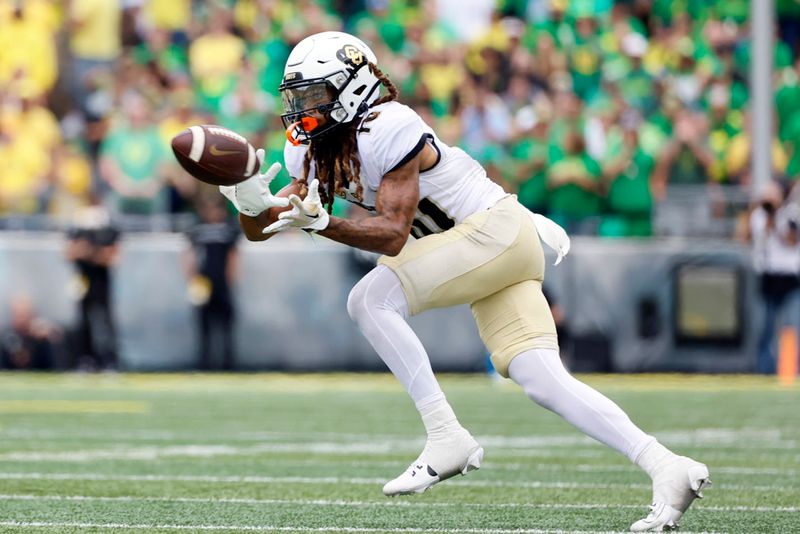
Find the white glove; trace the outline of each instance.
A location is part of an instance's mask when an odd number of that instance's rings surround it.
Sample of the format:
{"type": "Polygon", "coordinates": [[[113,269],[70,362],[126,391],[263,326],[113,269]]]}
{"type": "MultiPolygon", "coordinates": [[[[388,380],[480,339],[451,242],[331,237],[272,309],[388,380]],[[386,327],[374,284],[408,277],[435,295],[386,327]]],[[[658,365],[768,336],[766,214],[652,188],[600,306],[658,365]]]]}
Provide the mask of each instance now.
{"type": "MultiPolygon", "coordinates": [[[[266,173],[258,173],[234,186],[219,186],[220,191],[234,206],[239,212],[247,216],[255,217],[267,209],[274,207],[286,207],[290,204],[287,198],[273,196],[268,186],[281,170],[281,164],[276,162],[272,164],[266,173]]],[[[264,149],[258,149],[256,153],[259,169],[263,162],[265,154],[264,149]]]]}
{"type": "Polygon", "coordinates": [[[319,181],[314,179],[309,186],[308,193],[303,201],[296,195],[289,195],[289,201],[293,207],[291,210],[280,213],[277,221],[265,228],[262,233],[271,233],[276,232],[293,227],[307,230],[320,231],[325,229],[329,223],[330,217],[321,202],[319,192],[319,181]]]}

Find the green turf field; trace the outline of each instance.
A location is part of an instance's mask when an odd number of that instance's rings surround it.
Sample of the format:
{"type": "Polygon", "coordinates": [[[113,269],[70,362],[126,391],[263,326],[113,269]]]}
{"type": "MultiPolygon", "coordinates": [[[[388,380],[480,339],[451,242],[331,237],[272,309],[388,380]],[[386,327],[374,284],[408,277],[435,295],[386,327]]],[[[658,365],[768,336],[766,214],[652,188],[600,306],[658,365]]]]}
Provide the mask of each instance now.
{"type": "MultiPolygon", "coordinates": [[[[621,456],[584,437],[550,413],[530,403],[512,384],[478,376],[444,376],[441,382],[456,412],[487,450],[482,470],[442,483],[423,495],[388,500],[381,493],[382,483],[400,473],[423,447],[423,430],[411,402],[390,375],[34,375],[0,374],[0,532],[238,532],[475,533],[618,532],[645,513],[650,496],[648,478],[621,456]]],[[[644,429],[657,435],[663,443],[709,464],[714,485],[683,519],[682,532],[800,533],[800,387],[782,387],[764,377],[588,376],[584,379],[619,403],[644,429]]]]}

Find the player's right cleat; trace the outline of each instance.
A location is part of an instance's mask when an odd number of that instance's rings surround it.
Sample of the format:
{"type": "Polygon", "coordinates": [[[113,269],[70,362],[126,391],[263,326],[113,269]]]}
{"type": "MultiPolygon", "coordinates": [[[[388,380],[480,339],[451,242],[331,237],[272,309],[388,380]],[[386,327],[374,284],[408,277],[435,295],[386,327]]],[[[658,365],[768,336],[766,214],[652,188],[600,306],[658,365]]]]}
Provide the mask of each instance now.
{"type": "Polygon", "coordinates": [[[467,430],[460,427],[440,437],[429,437],[424,449],[418,458],[398,477],[386,483],[382,492],[387,496],[405,495],[424,492],[435,484],[459,474],[464,475],[468,472],[479,468],[483,459],[484,450],[470,434],[467,430]]]}
{"type": "Polygon", "coordinates": [[[711,485],[707,466],[684,456],[675,456],[657,471],[653,479],[653,503],[650,507],[650,513],[644,518],[634,523],[629,529],[633,532],[657,532],[677,530],[682,516],[695,499],[703,497],[702,490],[711,485]]]}

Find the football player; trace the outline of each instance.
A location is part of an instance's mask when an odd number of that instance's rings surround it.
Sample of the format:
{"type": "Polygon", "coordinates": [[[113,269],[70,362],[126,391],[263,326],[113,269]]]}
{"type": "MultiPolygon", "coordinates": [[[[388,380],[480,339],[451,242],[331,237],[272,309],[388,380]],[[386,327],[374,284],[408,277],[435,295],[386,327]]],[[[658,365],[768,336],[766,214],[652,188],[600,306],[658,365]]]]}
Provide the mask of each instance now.
{"type": "Polygon", "coordinates": [[[485,451],[458,420],[434,376],[426,351],[406,321],[409,316],[434,308],[470,303],[482,338],[499,373],[516,381],[533,401],[558,414],[585,433],[625,455],[654,479],[652,512],[632,525],[632,531],[658,531],[676,526],[685,510],[709,482],[708,467],[687,457],[678,456],[636,426],[615,403],[570,375],[561,363],[553,319],[542,291],[544,257],[541,240],[558,251],[557,264],[570,247],[565,231],[550,220],[530,212],[486,176],[485,170],[461,149],[445,145],[412,109],[396,101],[397,90],[377,66],[377,58],[367,45],[354,36],[338,32],[324,32],[303,39],[289,54],[281,87],[286,130],[285,163],[293,181],[273,197],[267,186],[281,168],[275,162],[265,174],[221,190],[241,212],[240,223],[250,240],[264,240],[281,231],[297,227],[354,247],[382,254],[377,266],[353,287],[347,303],[349,314],[393,374],[400,380],[415,403],[428,436],[422,453],[405,471],[382,488],[387,496],[420,493],[444,479],[479,468],[485,451]],[[372,211],[374,216],[353,220],[330,216],[333,200],[338,196],[372,211]]]}

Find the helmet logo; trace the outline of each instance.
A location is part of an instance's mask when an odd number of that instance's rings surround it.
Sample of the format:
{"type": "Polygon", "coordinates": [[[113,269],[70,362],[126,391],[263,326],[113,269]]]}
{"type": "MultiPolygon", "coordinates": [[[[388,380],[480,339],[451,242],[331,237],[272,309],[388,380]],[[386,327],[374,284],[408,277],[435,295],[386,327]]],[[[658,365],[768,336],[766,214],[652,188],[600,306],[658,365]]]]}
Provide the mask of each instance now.
{"type": "Polygon", "coordinates": [[[284,79],[284,83],[292,81],[302,80],[303,78],[302,73],[300,72],[290,72],[285,74],[284,79]]]}
{"type": "Polygon", "coordinates": [[[365,56],[363,52],[353,45],[345,45],[344,47],[337,51],[337,58],[341,61],[353,67],[359,67],[365,62],[365,56]]]}

